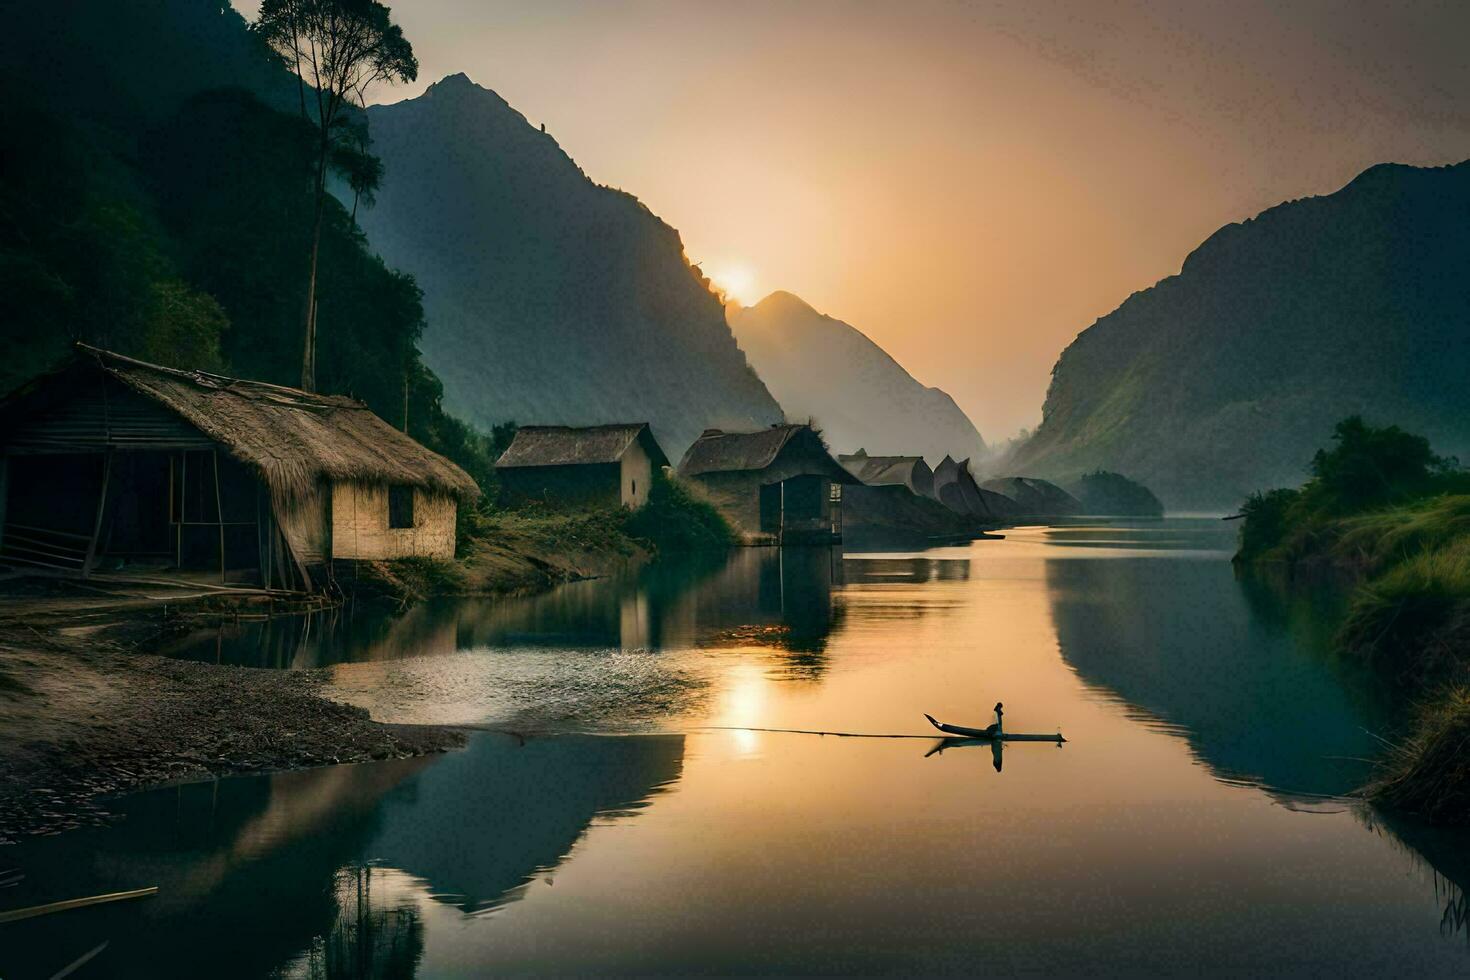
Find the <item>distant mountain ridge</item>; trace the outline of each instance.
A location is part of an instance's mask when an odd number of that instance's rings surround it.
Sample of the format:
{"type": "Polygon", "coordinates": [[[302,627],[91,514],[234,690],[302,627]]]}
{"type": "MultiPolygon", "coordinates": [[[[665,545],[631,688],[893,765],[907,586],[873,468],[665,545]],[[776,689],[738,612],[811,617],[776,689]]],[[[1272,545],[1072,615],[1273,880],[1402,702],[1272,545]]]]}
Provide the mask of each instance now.
{"type": "Polygon", "coordinates": [[[1231,509],[1254,489],[1301,483],[1306,464],[1339,419],[1356,412],[1379,424],[1394,423],[1429,436],[1438,450],[1466,457],[1470,441],[1470,186],[1469,161],[1444,168],[1375,165],[1336,193],[1284,203],[1246,221],[1221,228],[1187,257],[1179,273],[1137,293],[1081,333],[1056,362],[1039,429],[1008,461],[1008,468],[1068,480],[1101,466],[1143,482],[1175,508],[1231,509]]]}
{"type": "Polygon", "coordinates": [[[556,142],[495,94],[459,74],[442,79],[417,98],[368,109],[374,151],[384,162],[386,175],[375,206],[358,213],[363,227],[386,262],[412,273],[423,288],[428,327],[421,343],[426,362],[444,381],[446,407],[483,427],[510,420],[525,424],[586,424],[649,421],[667,453],[674,459],[706,428],[748,429],[782,421],[780,407],[748,364],[725,321],[721,304],[686,258],[679,235],[630,194],[594,184],[556,142]]]}
{"type": "Polygon", "coordinates": [[[921,455],[935,464],[948,454],[960,458],[984,455],[986,445],[974,425],[946,392],[920,384],[886,351],[853,326],[818,312],[794,294],[777,290],[752,307],[729,306],[726,316],[747,356],[792,421],[814,418],[835,453],[849,454],[864,448],[870,455],[921,455]]]}

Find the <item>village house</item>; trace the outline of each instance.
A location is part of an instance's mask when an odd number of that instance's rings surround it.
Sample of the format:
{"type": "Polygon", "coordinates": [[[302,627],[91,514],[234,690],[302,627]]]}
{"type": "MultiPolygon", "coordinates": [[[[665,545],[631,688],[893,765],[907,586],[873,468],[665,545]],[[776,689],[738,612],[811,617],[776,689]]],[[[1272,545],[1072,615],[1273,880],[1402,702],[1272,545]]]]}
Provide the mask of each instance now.
{"type": "Polygon", "coordinates": [[[736,529],[749,539],[765,536],[777,544],[840,540],[842,487],[860,482],[830,456],[819,435],[811,426],[787,424],[750,432],[733,433],[709,428],[689,448],[679,466],[679,475],[698,487],[736,529]]]}
{"type": "Polygon", "coordinates": [[[646,504],[655,474],[670,464],[646,422],[581,427],[551,426],[525,426],[518,429],[512,442],[496,463],[502,503],[513,504],[530,500],[564,504],[619,504],[634,510],[646,504]]]}
{"type": "Polygon", "coordinates": [[[19,567],[90,576],[172,576],[301,591],[320,590],[335,560],[454,556],[457,507],[479,495],[475,483],[462,469],[386,423],[359,401],[257,382],[167,368],[80,344],[65,365],[24,385],[0,403],[0,561],[19,567]]]}
{"type": "Polygon", "coordinates": [[[979,487],[971,471],[969,458],[958,462],[947,455],[933,471],[931,496],[955,512],[986,522],[1001,522],[1022,513],[1013,500],[1001,493],[979,487]]]}
{"type": "Polygon", "coordinates": [[[871,456],[860,448],[855,454],[838,456],[839,463],[867,486],[884,486],[897,485],[904,486],[917,495],[928,497],[933,497],[934,474],[922,456],[871,456]]]}

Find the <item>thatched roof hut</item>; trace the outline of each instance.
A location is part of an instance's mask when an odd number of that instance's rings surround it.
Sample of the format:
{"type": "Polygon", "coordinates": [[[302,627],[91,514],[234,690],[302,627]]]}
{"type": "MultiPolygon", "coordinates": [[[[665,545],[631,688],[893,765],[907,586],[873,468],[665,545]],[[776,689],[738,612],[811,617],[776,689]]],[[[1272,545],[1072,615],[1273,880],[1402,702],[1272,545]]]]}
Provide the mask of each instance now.
{"type": "Polygon", "coordinates": [[[523,426],[517,430],[511,444],[495,464],[498,470],[522,467],[605,464],[620,461],[635,442],[641,443],[654,465],[661,467],[669,465],[669,460],[653,436],[648,422],[579,427],[561,426],[523,426]]]}
{"type": "Polygon", "coordinates": [[[686,453],[678,468],[680,476],[700,486],[708,498],[737,529],[750,538],[791,543],[801,540],[830,541],[841,537],[841,487],[861,483],[831,457],[819,434],[811,426],[787,424],[749,432],[727,432],[716,429],[706,430],[686,453]]]}
{"type": "Polygon", "coordinates": [[[177,370],[78,343],[71,358],[46,375],[35,378],[0,401],[0,440],[6,461],[7,490],[0,553],[9,560],[88,571],[105,555],[119,566],[146,562],[175,569],[214,565],[223,577],[231,571],[252,567],[267,583],[310,584],[305,569],[338,558],[388,558],[409,555],[452,556],[456,504],[476,498],[479,488],[461,468],[386,423],[358,400],[200,372],[177,370]],[[300,573],[272,577],[278,545],[300,573]]]}
{"type": "MultiPolygon", "coordinates": [[[[414,485],[470,501],[480,494],[477,484],[463,469],[382,420],[362,402],[345,396],[316,394],[271,384],[164,367],[79,343],[74,357],[52,373],[33,379],[0,402],[0,417],[4,417],[66,376],[98,372],[168,409],[259,474],[271,490],[287,495],[312,492],[321,480],[388,485],[414,485]]],[[[105,391],[78,378],[79,386],[62,392],[73,402],[76,424],[65,429],[45,428],[21,437],[21,449],[84,450],[119,441],[144,446],[152,444],[149,429],[132,430],[125,418],[109,418],[103,402],[90,423],[82,420],[87,406],[77,402],[105,398],[105,391]]]]}
{"type": "Polygon", "coordinates": [[[646,422],[581,427],[559,426],[524,426],[518,429],[511,444],[496,463],[503,501],[511,504],[526,500],[560,503],[620,504],[634,509],[646,502],[655,475],[670,463],[646,422]]]}
{"type": "Polygon", "coordinates": [[[1081,514],[1084,509],[1082,503],[1075,497],[1055,484],[1043,479],[1031,477],[1005,477],[988,480],[981,484],[982,489],[1002,494],[1015,502],[1021,513],[1033,516],[1060,516],[1081,514]]]}
{"type": "Polygon", "coordinates": [[[838,456],[838,461],[864,484],[871,486],[901,485],[922,496],[931,496],[933,492],[934,473],[922,456],[871,456],[860,448],[855,454],[838,456]]]}

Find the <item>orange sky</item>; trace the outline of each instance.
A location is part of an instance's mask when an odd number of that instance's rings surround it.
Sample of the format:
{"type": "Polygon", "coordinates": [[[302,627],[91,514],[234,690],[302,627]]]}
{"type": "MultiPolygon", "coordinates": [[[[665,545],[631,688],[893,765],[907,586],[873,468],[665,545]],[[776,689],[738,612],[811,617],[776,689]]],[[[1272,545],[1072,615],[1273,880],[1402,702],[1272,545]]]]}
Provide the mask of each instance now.
{"type": "Polygon", "coordinates": [[[678,2],[402,0],[389,4],[422,61],[419,82],[374,93],[379,102],[409,97],[446,74],[462,70],[546,128],[595,180],[632,191],[682,233],[689,255],[710,270],[743,268],[759,290],[786,289],[868,333],[922,381],[948,389],[992,442],[1036,421],[1056,354],[1081,330],[1137,290],[1177,271],[1184,255],[1217,227],[1287,199],[1333,190],[1376,161],[1445,164],[1470,156],[1469,59],[1470,5],[1459,3],[1361,4],[1233,2],[827,2],[678,2]]]}

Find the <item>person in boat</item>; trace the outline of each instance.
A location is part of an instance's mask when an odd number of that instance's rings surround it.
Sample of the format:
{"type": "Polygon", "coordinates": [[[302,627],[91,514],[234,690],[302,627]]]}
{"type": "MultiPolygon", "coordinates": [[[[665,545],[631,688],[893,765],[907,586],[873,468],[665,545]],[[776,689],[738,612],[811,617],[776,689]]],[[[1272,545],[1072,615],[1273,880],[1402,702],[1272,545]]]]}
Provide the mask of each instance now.
{"type": "Polygon", "coordinates": [[[1003,735],[1003,704],[998,701],[994,708],[996,719],[994,723],[987,727],[985,730],[988,736],[997,738],[1003,735]]]}

